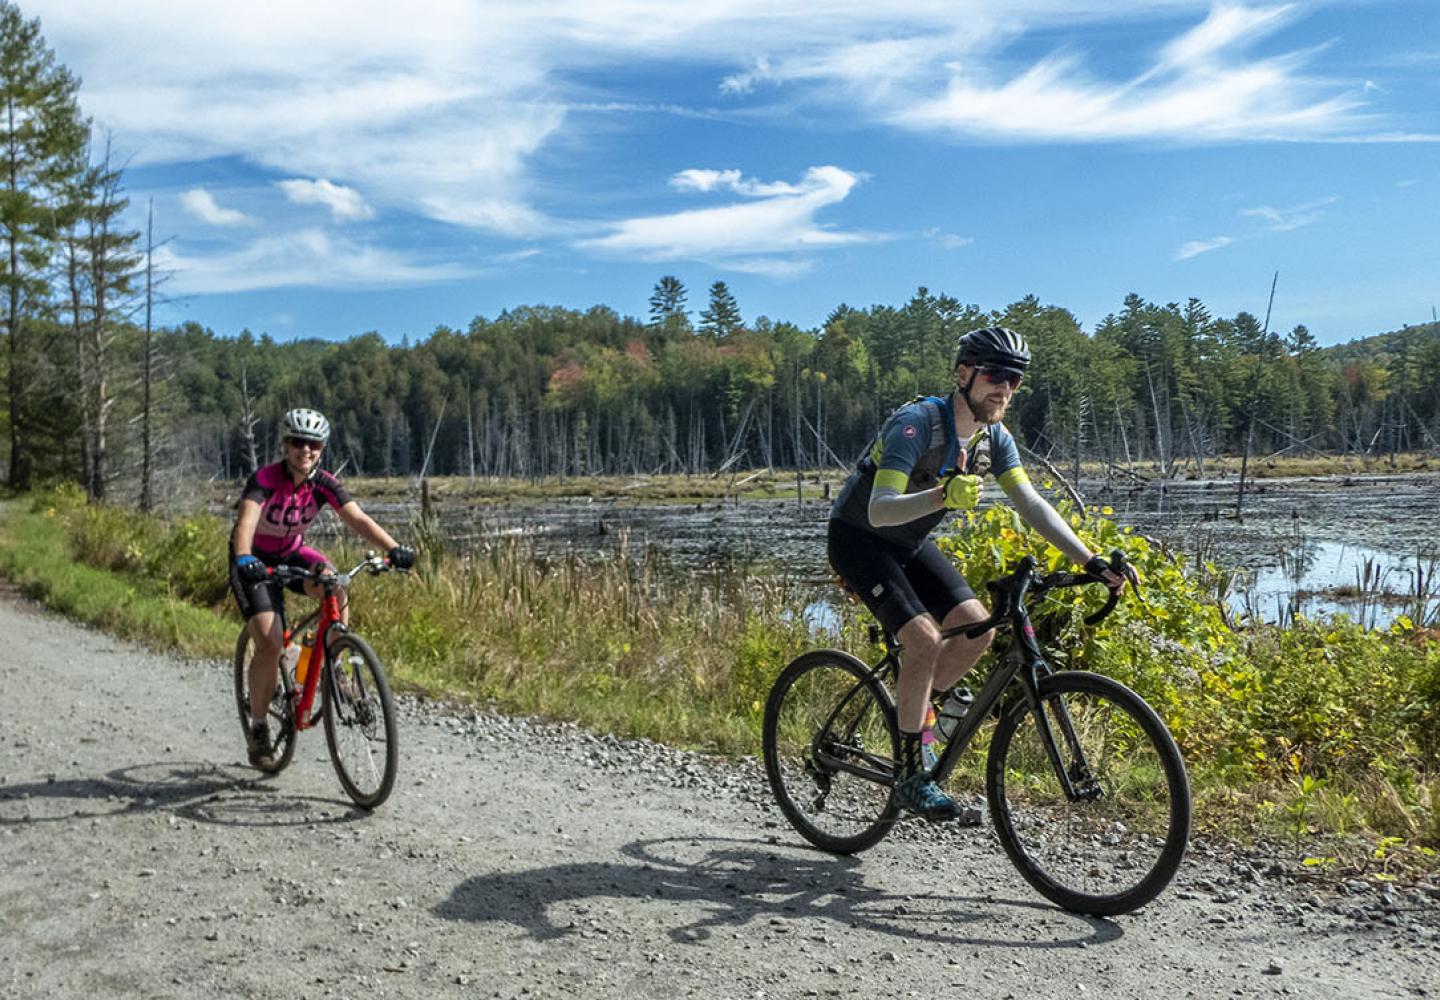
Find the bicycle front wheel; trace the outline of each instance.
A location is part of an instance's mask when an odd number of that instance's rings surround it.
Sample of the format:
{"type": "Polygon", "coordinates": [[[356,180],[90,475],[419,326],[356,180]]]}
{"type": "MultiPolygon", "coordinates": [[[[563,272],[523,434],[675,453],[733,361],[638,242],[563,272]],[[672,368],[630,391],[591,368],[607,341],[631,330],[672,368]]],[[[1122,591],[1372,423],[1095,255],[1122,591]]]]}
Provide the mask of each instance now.
{"type": "Polygon", "coordinates": [[[1043,678],[1038,689],[1043,712],[1039,716],[1020,698],[1003,714],[993,734],[987,762],[987,792],[995,829],[1008,856],[1035,890],[1067,910],[1101,916],[1131,912],[1153,899],[1170,882],[1184,854],[1192,815],[1188,781],[1179,750],[1162,721],[1136,693],[1109,678],[1087,672],[1063,672],[1043,678]],[[1058,755],[1059,772],[1049,753],[1051,745],[1058,755]],[[1063,787],[1059,774],[1067,775],[1070,793],[1063,787]]]}
{"type": "Polygon", "coordinates": [[[802,836],[820,848],[847,855],[871,847],[887,834],[899,811],[890,791],[900,742],[893,703],[886,689],[861,661],[836,650],[820,650],[804,654],[785,668],[770,691],[764,720],[763,741],[765,771],[782,812],[802,836]]]}
{"type": "MultiPolygon", "coordinates": [[[[267,712],[272,737],[273,749],[272,766],[261,769],[268,773],[277,773],[287,767],[294,755],[296,732],[293,713],[292,682],[284,670],[277,669],[277,682],[267,712]]],[[[248,736],[250,721],[250,692],[249,673],[252,643],[249,628],[242,627],[237,642],[233,665],[235,696],[243,738],[248,736]]]]}
{"type": "Polygon", "coordinates": [[[368,644],[353,634],[342,633],[330,643],[331,656],[323,682],[325,707],[324,725],[329,752],[341,785],[355,804],[367,810],[374,809],[384,802],[393,788],[398,765],[398,754],[395,705],[380,662],[368,644]]]}

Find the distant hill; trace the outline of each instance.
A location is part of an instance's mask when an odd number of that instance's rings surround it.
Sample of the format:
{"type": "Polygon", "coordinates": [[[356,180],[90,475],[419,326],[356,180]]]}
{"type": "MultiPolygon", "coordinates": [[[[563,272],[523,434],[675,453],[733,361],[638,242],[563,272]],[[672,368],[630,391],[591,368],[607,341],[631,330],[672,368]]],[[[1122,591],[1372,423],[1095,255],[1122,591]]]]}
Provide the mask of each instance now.
{"type": "Polygon", "coordinates": [[[1358,339],[1323,349],[1322,353],[1340,363],[1393,355],[1399,352],[1401,341],[1405,338],[1416,338],[1416,346],[1440,343],[1440,323],[1430,322],[1358,339]]]}

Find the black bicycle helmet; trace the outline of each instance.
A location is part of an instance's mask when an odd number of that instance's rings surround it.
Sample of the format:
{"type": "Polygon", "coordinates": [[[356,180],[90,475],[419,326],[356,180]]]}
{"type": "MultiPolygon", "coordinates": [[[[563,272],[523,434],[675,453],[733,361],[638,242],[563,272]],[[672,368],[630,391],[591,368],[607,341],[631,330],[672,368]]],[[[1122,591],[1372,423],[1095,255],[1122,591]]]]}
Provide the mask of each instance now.
{"type": "Polygon", "coordinates": [[[955,359],[955,365],[993,366],[1022,371],[1026,370],[1031,360],[1031,352],[1024,338],[1009,328],[997,326],[977,329],[966,333],[959,339],[955,359]]]}

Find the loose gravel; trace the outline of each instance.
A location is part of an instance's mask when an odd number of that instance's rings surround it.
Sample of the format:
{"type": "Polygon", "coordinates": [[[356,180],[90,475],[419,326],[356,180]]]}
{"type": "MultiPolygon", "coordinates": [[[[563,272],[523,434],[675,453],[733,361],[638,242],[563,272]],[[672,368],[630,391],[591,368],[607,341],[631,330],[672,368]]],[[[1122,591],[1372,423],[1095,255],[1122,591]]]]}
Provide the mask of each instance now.
{"type": "Polygon", "coordinates": [[[1311,882],[1284,852],[1239,854],[1198,841],[1166,894],[1138,913],[1107,921],[1065,913],[1034,894],[1010,866],[990,832],[906,824],[869,853],[845,859],[807,849],[773,806],[758,763],[708,757],[559,724],[401,698],[401,776],[391,800],[371,815],[352,809],[335,780],[320,731],[303,733],[293,765],[270,778],[245,767],[228,664],[181,663],[55,618],[8,594],[0,603],[0,921],[0,996],[7,997],[646,997],[1106,997],[1420,997],[1440,995],[1440,886],[1311,882]]]}

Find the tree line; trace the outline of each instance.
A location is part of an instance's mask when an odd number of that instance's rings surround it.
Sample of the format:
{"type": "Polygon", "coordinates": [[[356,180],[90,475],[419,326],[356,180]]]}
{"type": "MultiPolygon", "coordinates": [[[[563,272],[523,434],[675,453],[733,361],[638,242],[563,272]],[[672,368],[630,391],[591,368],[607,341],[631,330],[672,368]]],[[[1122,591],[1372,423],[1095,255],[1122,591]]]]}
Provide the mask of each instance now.
{"type": "Polygon", "coordinates": [[[667,274],[654,285],[647,318],[627,317],[602,304],[586,310],[527,305],[394,345],[371,332],[341,342],[219,336],[198,324],[153,328],[152,234],[126,228],[123,172],[78,106],[78,84],[12,2],[0,0],[0,274],[6,481],[21,490],[39,480],[78,479],[95,500],[115,496],[148,506],[167,483],[197,477],[238,478],[275,455],[279,416],[294,405],[319,408],[335,426],[326,464],[346,474],[535,477],[596,474],[711,473],[729,469],[835,467],[853,463],[889,410],[917,394],[947,391],[957,337],[976,326],[1003,323],[1028,337],[1036,358],[1007,420],[1027,448],[1057,464],[1097,458],[1120,470],[1147,464],[1167,475],[1227,453],[1378,452],[1440,448],[1440,324],[1427,324],[1324,350],[1302,325],[1281,336],[1249,313],[1217,318],[1198,300],[1157,305],[1133,294],[1088,334],[1068,310],[1031,297],[991,310],[921,287],[903,305],[837,306],[817,329],[761,316],[748,320],[725,282],[715,281],[697,313],[682,282],[667,274]]]}

